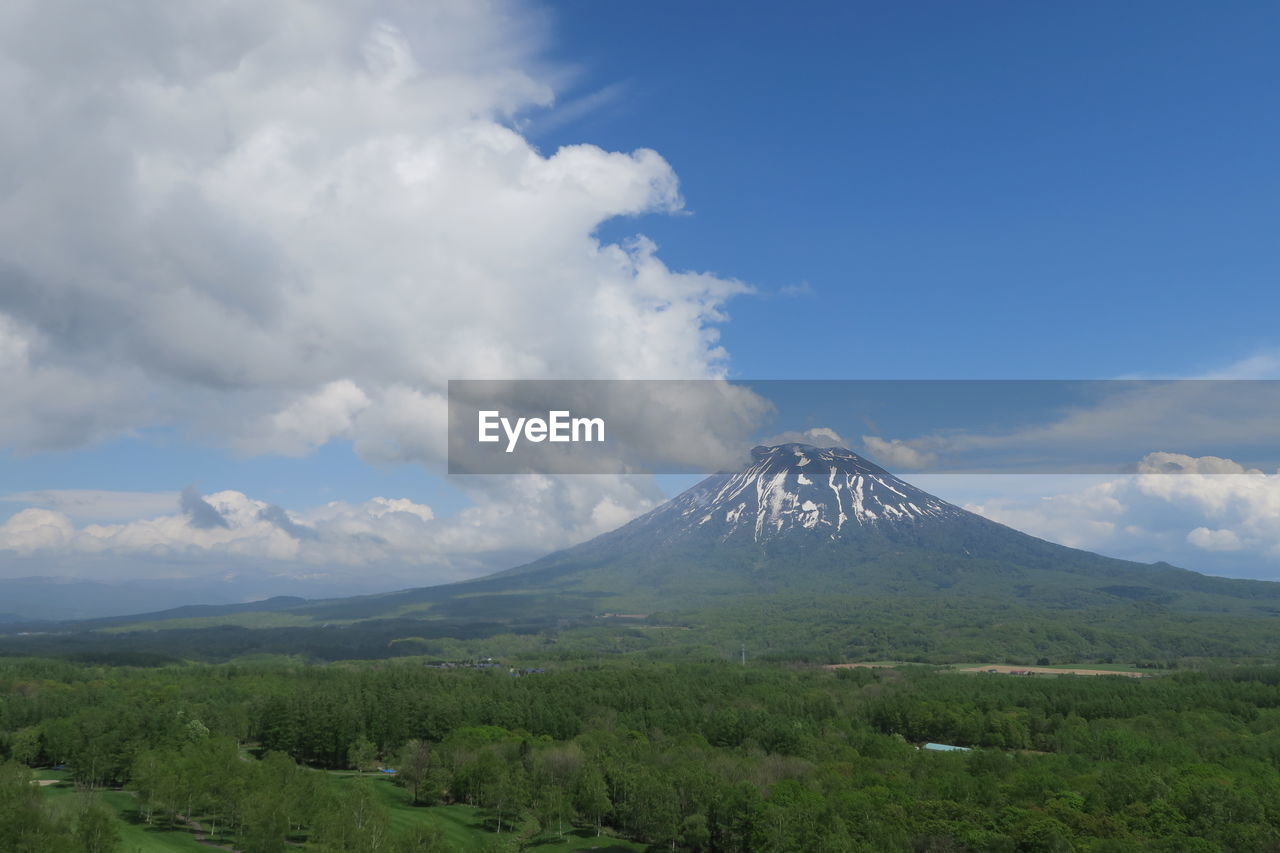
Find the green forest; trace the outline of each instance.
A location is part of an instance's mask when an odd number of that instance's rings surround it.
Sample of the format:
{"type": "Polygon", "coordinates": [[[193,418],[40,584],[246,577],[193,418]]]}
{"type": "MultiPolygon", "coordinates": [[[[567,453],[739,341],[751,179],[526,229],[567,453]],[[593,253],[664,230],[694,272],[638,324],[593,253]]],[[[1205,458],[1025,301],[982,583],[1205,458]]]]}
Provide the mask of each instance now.
{"type": "Polygon", "coordinates": [[[10,851],[194,850],[197,832],[227,849],[246,851],[644,850],[723,851],[1280,851],[1280,667],[1249,667],[1166,670],[1147,678],[995,675],[921,666],[832,670],[795,664],[631,661],[436,667],[421,658],[317,665],[278,659],[211,664],[106,666],[47,659],[0,658],[0,849],[10,851]],[[918,748],[928,741],[971,748],[939,753],[918,748]]]}

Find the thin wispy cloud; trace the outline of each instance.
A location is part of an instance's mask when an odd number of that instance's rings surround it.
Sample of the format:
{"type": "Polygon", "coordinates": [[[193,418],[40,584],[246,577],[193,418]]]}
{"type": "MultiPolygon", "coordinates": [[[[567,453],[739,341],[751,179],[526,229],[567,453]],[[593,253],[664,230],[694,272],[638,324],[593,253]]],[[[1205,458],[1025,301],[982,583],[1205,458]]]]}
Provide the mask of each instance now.
{"type": "Polygon", "coordinates": [[[594,90],[585,94],[558,102],[548,110],[526,120],[520,128],[525,135],[532,139],[563,129],[622,102],[626,98],[630,83],[618,82],[594,90]]]}

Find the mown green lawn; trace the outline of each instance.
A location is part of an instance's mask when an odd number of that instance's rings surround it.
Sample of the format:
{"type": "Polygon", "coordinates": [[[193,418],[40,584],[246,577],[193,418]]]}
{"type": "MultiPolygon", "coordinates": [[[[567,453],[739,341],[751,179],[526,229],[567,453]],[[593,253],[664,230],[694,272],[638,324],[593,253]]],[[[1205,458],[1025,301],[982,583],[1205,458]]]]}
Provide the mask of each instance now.
{"type": "MultiPolygon", "coordinates": [[[[391,810],[392,833],[401,833],[416,825],[425,824],[437,827],[443,831],[445,839],[451,849],[462,851],[480,851],[489,834],[483,825],[480,809],[462,805],[427,807],[416,807],[411,805],[409,792],[393,784],[389,779],[377,778],[373,780],[373,788],[380,802],[391,810]]],[[[350,784],[357,774],[340,772],[329,774],[334,784],[341,785],[350,784]]]]}
{"type": "MultiPolygon", "coordinates": [[[[130,793],[123,791],[106,791],[99,794],[104,803],[114,810],[121,839],[119,853],[190,853],[194,851],[208,852],[211,848],[199,845],[189,831],[178,829],[163,829],[142,824],[137,816],[136,800],[130,793]]],[[[77,795],[71,783],[65,782],[43,788],[44,793],[53,800],[64,804],[69,809],[74,806],[73,800],[77,795]]],[[[64,778],[66,774],[61,774],[51,771],[36,771],[36,778],[64,778]]]]}

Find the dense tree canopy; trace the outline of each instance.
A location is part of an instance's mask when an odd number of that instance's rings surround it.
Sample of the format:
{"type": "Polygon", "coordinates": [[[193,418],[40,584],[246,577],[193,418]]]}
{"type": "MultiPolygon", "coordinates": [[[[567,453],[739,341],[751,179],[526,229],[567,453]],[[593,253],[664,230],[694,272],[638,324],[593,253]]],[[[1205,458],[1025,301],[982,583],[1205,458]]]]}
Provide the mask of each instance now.
{"type": "Polygon", "coordinates": [[[689,851],[890,850],[1280,850],[1280,668],[1243,668],[1179,672],[1146,679],[955,674],[927,668],[820,670],[767,665],[655,664],[575,666],[513,678],[505,669],[433,669],[409,661],[343,665],[194,665],[145,669],[97,667],[42,660],[0,662],[0,758],[7,759],[0,792],[0,849],[32,849],[63,832],[67,849],[106,850],[91,808],[69,829],[51,823],[22,765],[62,765],[85,786],[124,786],[135,793],[141,819],[168,824],[204,814],[248,852],[285,850],[287,839],[321,850],[443,849],[430,832],[395,833],[367,778],[335,787],[320,770],[391,765],[416,804],[467,803],[484,809],[494,842],[514,849],[534,838],[556,837],[575,827],[617,832],[641,842],[689,851]],[[916,749],[925,740],[974,747],[971,752],[943,754],[916,749]]]}

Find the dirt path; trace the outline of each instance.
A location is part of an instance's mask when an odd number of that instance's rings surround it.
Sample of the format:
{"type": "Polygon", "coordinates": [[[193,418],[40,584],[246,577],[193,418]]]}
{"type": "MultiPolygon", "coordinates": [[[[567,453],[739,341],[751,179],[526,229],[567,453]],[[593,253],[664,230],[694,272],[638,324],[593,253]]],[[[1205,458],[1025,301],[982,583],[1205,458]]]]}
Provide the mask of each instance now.
{"type": "Polygon", "coordinates": [[[198,844],[220,850],[229,851],[229,853],[241,853],[238,849],[231,846],[223,845],[210,840],[204,827],[198,822],[181,815],[176,816],[178,821],[192,829],[194,834],[194,839],[198,844]]]}

